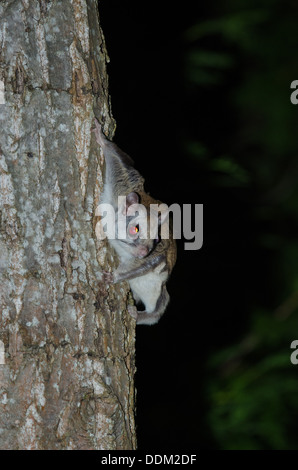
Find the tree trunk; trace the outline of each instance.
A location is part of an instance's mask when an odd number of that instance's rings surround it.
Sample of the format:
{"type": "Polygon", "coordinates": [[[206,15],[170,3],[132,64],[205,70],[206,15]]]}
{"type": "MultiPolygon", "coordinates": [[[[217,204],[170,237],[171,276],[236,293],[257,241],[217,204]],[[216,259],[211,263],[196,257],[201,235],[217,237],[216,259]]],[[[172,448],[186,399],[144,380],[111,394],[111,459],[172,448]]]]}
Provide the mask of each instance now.
{"type": "Polygon", "coordinates": [[[126,284],[108,288],[100,282],[102,269],[113,269],[115,263],[113,254],[107,244],[96,239],[95,229],[97,221],[95,213],[102,187],[103,160],[91,130],[94,112],[111,135],[115,126],[110,111],[106,65],[107,57],[103,35],[100,28],[96,0],[7,0],[0,3],[0,81],[5,87],[4,104],[0,104],[0,339],[5,354],[0,369],[0,449],[134,449],[136,445],[134,419],[134,382],[135,322],[127,315],[126,306],[129,292],[126,284]]]}

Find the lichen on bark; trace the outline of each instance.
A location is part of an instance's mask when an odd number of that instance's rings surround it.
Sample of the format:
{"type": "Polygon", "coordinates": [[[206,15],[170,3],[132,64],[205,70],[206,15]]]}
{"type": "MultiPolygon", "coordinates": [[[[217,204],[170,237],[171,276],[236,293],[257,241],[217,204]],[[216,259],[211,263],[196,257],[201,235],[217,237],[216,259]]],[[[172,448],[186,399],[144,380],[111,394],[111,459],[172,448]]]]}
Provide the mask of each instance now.
{"type": "Polygon", "coordinates": [[[134,418],[134,321],[126,314],[128,291],[126,284],[107,289],[101,281],[102,269],[113,268],[117,261],[105,241],[97,240],[95,232],[97,207],[102,189],[103,158],[91,132],[94,114],[105,123],[106,130],[112,135],[115,126],[111,113],[106,67],[107,55],[95,0],[8,0],[0,3],[0,80],[5,83],[5,103],[0,106],[0,338],[4,342],[5,364],[0,365],[0,449],[134,449],[136,445],[134,418]]]}

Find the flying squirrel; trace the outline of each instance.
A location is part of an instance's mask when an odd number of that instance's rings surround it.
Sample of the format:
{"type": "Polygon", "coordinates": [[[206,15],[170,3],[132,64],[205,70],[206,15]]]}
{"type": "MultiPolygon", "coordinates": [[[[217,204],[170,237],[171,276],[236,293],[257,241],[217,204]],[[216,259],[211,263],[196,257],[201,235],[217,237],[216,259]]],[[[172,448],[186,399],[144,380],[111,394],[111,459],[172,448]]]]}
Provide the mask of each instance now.
{"type": "Polygon", "coordinates": [[[133,160],[113,143],[106,138],[98,121],[95,118],[95,137],[102,150],[105,160],[104,187],[100,203],[112,206],[115,212],[115,226],[112,231],[107,230],[107,238],[119,257],[120,265],[114,273],[104,273],[105,282],[114,284],[124,281],[128,281],[137,307],[143,305],[145,310],[139,310],[134,306],[128,306],[129,314],[136,319],[137,324],[144,324],[151,325],[157,323],[164,312],[169,302],[169,295],[166,288],[166,283],[176,262],[176,243],[173,236],[168,210],[163,210],[161,205],[157,212],[152,206],[162,204],[144,191],[144,179],[134,167],[133,160]],[[116,226],[120,217],[125,217],[125,231],[124,236],[118,237],[116,226]],[[163,226],[167,224],[168,234],[167,238],[161,236],[163,226]],[[119,206],[119,196],[123,197],[123,203],[119,206]]]}

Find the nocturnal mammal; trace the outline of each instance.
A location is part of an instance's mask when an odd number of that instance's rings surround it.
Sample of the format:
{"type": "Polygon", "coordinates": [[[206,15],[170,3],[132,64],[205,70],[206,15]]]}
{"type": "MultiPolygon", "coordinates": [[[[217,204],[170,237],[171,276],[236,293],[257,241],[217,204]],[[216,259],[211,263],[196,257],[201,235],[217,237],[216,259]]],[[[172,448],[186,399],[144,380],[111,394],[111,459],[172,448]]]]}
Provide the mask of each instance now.
{"type": "Polygon", "coordinates": [[[167,210],[155,210],[161,203],[153,198],[144,191],[144,179],[134,167],[132,159],[104,136],[101,126],[95,118],[95,127],[94,131],[97,142],[102,149],[105,160],[105,169],[104,188],[100,204],[107,204],[113,207],[116,216],[115,221],[115,227],[120,217],[125,217],[124,236],[118,236],[117,230],[107,231],[107,237],[118,255],[121,264],[114,273],[106,273],[105,278],[106,282],[117,283],[125,280],[129,282],[132,293],[137,305],[142,303],[145,309],[138,311],[136,307],[128,306],[129,312],[136,320],[138,324],[156,324],[164,312],[169,302],[169,295],[166,288],[166,283],[176,262],[176,245],[170,224],[167,210]],[[160,235],[166,223],[168,230],[168,237],[164,238],[160,235]],[[119,206],[119,196],[122,201],[119,206]]]}

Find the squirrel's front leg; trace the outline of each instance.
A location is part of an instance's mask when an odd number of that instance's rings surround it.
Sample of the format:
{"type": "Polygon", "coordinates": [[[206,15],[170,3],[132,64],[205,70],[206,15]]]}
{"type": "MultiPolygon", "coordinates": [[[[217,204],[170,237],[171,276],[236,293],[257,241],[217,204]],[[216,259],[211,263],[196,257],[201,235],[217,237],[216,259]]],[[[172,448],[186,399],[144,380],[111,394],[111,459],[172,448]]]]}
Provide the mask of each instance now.
{"type": "Polygon", "coordinates": [[[108,284],[115,284],[126,280],[128,281],[137,277],[143,276],[144,275],[151,271],[158,266],[162,269],[166,264],[166,259],[164,254],[153,257],[149,257],[144,260],[138,265],[133,266],[126,270],[124,265],[121,265],[114,273],[108,272],[103,272],[103,280],[108,284]]]}

